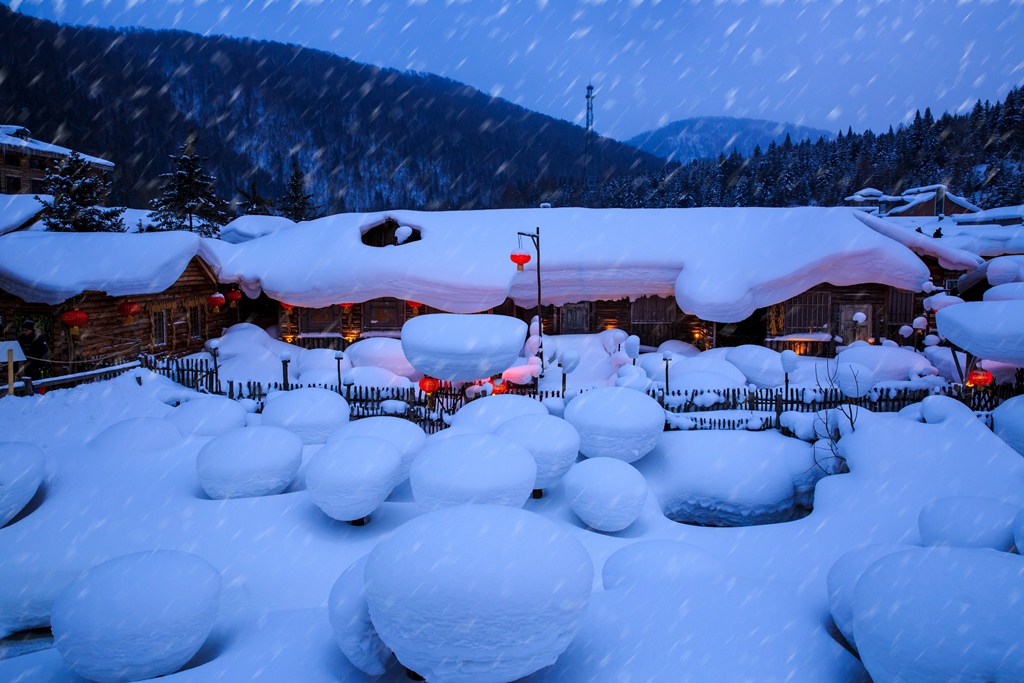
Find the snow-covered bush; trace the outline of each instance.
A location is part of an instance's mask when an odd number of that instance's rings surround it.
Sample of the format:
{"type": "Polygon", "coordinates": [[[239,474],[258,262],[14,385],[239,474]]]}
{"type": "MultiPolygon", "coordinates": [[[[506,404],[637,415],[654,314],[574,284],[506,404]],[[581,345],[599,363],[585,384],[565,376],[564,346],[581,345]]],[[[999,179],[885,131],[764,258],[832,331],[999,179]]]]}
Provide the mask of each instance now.
{"type": "Polygon", "coordinates": [[[743,345],[734,348],[730,348],[726,355],[726,360],[740,370],[745,376],[747,381],[754,384],[759,388],[781,386],[786,378],[780,353],[762,346],[748,345],[743,345]]]}
{"type": "Polygon", "coordinates": [[[238,402],[222,396],[204,396],[189,401],[169,412],[165,418],[176,426],[184,436],[215,436],[246,425],[246,410],[238,402]]]}
{"type": "Polygon", "coordinates": [[[405,480],[409,474],[409,470],[414,459],[426,442],[426,435],[421,427],[408,420],[391,416],[375,416],[352,421],[343,425],[328,437],[326,444],[331,445],[355,437],[371,437],[388,441],[398,449],[401,455],[401,466],[399,474],[399,481],[405,480]]]}
{"type": "Polygon", "coordinates": [[[421,375],[409,362],[404,354],[401,340],[383,337],[363,339],[354,343],[346,349],[345,355],[355,367],[371,366],[385,369],[395,374],[409,378],[418,379],[421,375]]]}
{"type": "Polygon", "coordinates": [[[580,436],[580,452],[589,457],[614,457],[629,463],[638,460],[654,448],[658,435],[664,430],[665,418],[664,411],[657,401],[645,394],[631,389],[616,387],[592,389],[572,400],[565,409],[565,420],[576,428],[580,436]]]}
{"type": "Polygon", "coordinates": [[[588,526],[599,531],[614,532],[621,531],[633,523],[641,513],[647,498],[648,488],[644,478],[632,465],[614,458],[599,457],[588,459],[573,465],[563,480],[564,492],[575,514],[588,526]]]}
{"type": "Polygon", "coordinates": [[[580,439],[576,429],[566,421],[552,415],[531,414],[517,417],[507,421],[497,428],[493,434],[523,446],[533,457],[537,467],[537,473],[534,488],[545,489],[557,483],[572,466],[578,456],[580,439]]]}
{"type": "Polygon", "coordinates": [[[282,427],[298,434],[305,444],[323,444],[332,433],[349,420],[350,409],[346,400],[337,393],[322,388],[303,388],[278,393],[268,397],[262,416],[262,425],[282,427]]]}
{"type": "Polygon", "coordinates": [[[22,442],[2,442],[0,446],[0,527],[4,526],[12,519],[29,503],[36,493],[45,475],[45,457],[41,449],[34,444],[22,442]]]}
{"type": "Polygon", "coordinates": [[[325,514],[339,521],[351,521],[360,520],[371,514],[390,494],[393,488],[402,479],[402,456],[398,448],[388,441],[378,438],[366,436],[350,436],[326,445],[311,457],[305,469],[306,485],[312,500],[325,514]]]}
{"type": "Polygon", "coordinates": [[[522,415],[545,415],[549,413],[539,401],[523,396],[505,394],[477,399],[466,404],[452,416],[451,425],[461,431],[469,431],[488,433],[495,431],[500,425],[509,420],[522,415]]]}
{"type": "Polygon", "coordinates": [[[202,447],[197,457],[196,466],[202,487],[211,499],[221,499],[262,496],[280,493],[292,482],[302,462],[302,439],[292,432],[278,427],[261,426],[233,430],[216,437],[202,447]]]}

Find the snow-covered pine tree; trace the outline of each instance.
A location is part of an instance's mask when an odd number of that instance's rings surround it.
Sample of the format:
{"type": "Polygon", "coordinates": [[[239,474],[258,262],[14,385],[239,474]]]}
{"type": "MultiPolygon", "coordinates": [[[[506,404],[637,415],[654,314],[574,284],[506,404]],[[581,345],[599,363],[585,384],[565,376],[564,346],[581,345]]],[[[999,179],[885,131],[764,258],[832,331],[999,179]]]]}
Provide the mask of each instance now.
{"type": "Polygon", "coordinates": [[[202,166],[207,159],[197,155],[195,150],[198,137],[193,130],[189,135],[178,156],[171,155],[176,170],[159,176],[165,180],[162,196],[151,203],[156,230],[185,230],[195,232],[205,237],[216,237],[219,233],[219,228],[229,220],[226,210],[226,203],[216,195],[214,178],[204,173],[202,166]]]}
{"type": "Polygon", "coordinates": [[[243,215],[273,215],[272,204],[271,200],[267,197],[263,196],[253,181],[249,181],[247,188],[237,187],[238,196],[240,200],[239,205],[243,215]]]}
{"type": "Polygon", "coordinates": [[[110,191],[110,183],[91,171],[89,162],[75,151],[63,158],[47,170],[44,182],[47,192],[54,197],[49,201],[37,196],[37,200],[48,209],[43,221],[48,230],[59,232],[114,232],[126,230],[122,218],[125,208],[112,208],[108,209],[101,207],[110,191]]]}
{"type": "Polygon", "coordinates": [[[313,204],[312,200],[313,194],[305,192],[305,175],[300,168],[297,160],[292,158],[291,173],[286,185],[286,193],[277,201],[277,207],[282,215],[296,222],[311,220],[319,216],[319,207],[313,204]]]}

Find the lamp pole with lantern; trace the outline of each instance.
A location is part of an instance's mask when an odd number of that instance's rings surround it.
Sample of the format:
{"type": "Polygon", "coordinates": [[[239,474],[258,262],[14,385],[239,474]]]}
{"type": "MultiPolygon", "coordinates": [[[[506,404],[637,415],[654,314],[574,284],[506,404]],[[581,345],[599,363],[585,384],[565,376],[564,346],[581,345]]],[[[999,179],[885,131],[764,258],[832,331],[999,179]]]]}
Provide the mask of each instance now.
{"type": "MultiPolygon", "coordinates": [[[[533,233],[517,232],[520,239],[520,248],[512,252],[510,258],[517,266],[517,271],[525,271],[524,265],[530,261],[530,254],[521,248],[522,238],[526,237],[531,240],[536,251],[537,293],[537,303],[538,337],[542,340],[538,353],[541,363],[539,376],[543,376],[543,344],[542,299],[540,257],[540,234],[538,226],[533,233]]],[[[538,390],[539,388],[539,377],[538,379],[538,390]]]]}

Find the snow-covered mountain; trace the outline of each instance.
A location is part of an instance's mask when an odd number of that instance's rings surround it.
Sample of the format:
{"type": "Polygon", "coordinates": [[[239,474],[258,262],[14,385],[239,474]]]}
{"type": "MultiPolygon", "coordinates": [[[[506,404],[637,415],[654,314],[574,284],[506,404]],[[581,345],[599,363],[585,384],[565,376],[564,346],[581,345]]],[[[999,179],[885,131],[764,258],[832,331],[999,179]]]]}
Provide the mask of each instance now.
{"type": "Polygon", "coordinates": [[[794,145],[806,139],[816,141],[820,136],[830,141],[834,136],[833,132],[798,125],[755,119],[724,117],[701,117],[677,121],[626,140],[627,144],[660,157],[684,163],[701,158],[715,158],[721,153],[728,155],[734,148],[745,157],[752,153],[756,145],[760,145],[763,152],[771,142],[782,145],[788,133],[794,145]]]}

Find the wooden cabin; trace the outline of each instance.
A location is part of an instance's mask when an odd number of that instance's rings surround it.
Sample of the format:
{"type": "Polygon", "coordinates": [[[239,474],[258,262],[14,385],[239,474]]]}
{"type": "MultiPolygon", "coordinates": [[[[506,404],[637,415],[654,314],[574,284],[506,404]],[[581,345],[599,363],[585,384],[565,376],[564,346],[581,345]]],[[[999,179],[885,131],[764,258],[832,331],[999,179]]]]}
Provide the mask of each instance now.
{"type": "MultiPolygon", "coordinates": [[[[31,138],[29,129],[14,125],[0,125],[0,152],[3,158],[0,167],[0,194],[45,194],[44,180],[47,170],[63,158],[71,154],[72,150],[56,145],[31,138]]],[[[91,171],[98,175],[113,169],[115,164],[103,159],[82,155],[89,163],[91,171]]]]}

